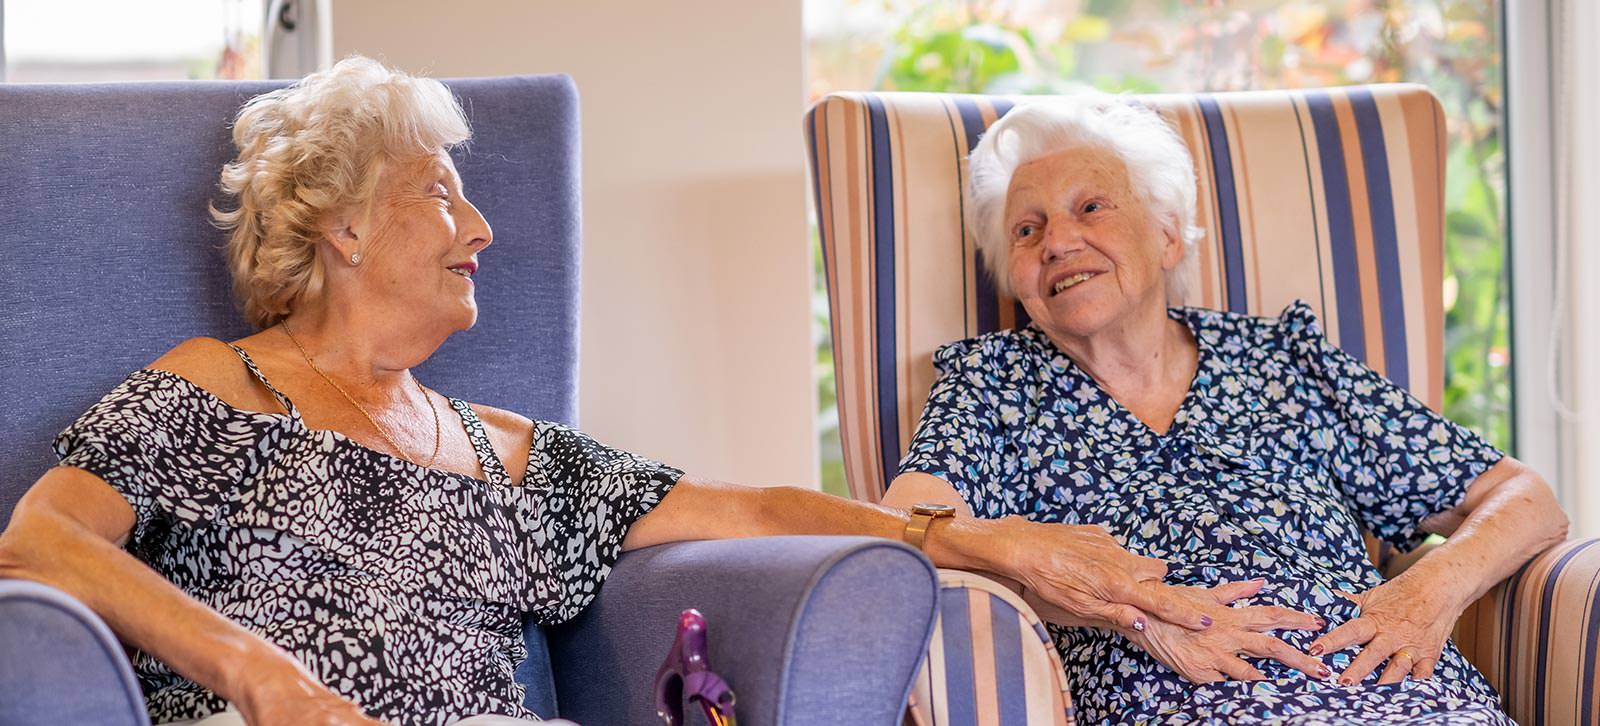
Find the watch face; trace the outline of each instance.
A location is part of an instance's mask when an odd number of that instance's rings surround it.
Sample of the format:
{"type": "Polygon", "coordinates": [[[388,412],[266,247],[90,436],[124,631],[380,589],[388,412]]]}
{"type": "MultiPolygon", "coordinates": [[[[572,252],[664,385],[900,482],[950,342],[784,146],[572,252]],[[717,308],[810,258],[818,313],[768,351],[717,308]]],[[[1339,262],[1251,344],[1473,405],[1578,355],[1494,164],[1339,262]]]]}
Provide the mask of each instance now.
{"type": "Polygon", "coordinates": [[[918,514],[938,516],[955,515],[955,509],[953,506],[941,504],[916,504],[911,507],[913,513],[918,514]]]}

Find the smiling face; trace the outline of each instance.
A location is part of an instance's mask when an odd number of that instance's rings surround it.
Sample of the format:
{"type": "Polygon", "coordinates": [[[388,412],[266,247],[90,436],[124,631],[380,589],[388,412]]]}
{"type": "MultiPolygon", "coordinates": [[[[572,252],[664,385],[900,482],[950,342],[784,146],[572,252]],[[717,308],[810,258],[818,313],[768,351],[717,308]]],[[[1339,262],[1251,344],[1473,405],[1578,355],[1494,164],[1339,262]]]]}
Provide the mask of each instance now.
{"type": "Polygon", "coordinates": [[[363,306],[379,310],[399,324],[441,328],[445,334],[468,329],[476,322],[475,277],[478,267],[478,253],[492,242],[492,230],[483,216],[465,197],[460,178],[448,154],[441,149],[435,155],[410,162],[392,163],[382,172],[371,208],[351,222],[340,251],[345,258],[333,264],[348,263],[348,248],[360,253],[362,260],[353,270],[363,306]]]}
{"type": "Polygon", "coordinates": [[[1052,337],[1085,339],[1141,315],[1164,315],[1166,303],[1165,274],[1182,260],[1183,246],[1174,221],[1160,218],[1134,193],[1126,166],[1115,153],[1097,146],[1077,146],[1051,154],[1017,167],[1007,192],[1004,217],[1010,248],[1008,278],[1014,294],[1034,321],[1052,337]]]}

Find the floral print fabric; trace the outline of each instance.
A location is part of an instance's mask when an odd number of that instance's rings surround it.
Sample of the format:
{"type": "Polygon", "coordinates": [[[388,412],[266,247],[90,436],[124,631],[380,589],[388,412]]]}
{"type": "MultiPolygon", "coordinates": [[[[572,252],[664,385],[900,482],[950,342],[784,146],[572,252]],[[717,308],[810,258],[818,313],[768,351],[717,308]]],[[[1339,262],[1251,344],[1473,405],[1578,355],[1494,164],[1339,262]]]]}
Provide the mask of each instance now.
{"type": "MultiPolygon", "coordinates": [[[[1205,586],[1260,577],[1268,582],[1259,594],[1237,604],[1278,605],[1322,616],[1330,629],[1359,615],[1358,607],[1333,591],[1361,592],[1384,582],[1363,548],[1362,529],[1406,551],[1422,542],[1421,520],[1460,504],[1471,482],[1504,456],[1476,435],[1446,419],[1326,340],[1309,306],[1297,301],[1274,320],[1186,307],[1168,312],[1191,329],[1200,350],[1195,380],[1166,434],[1157,434],[1107,395],[1034,325],[945,345],[934,357],[940,373],[900,471],[930,473],[952,484],[978,517],[1025,516],[1035,521],[1102,525],[1130,551],[1169,562],[1168,584],[1205,586]]],[[[1410,723],[1507,723],[1492,689],[1452,644],[1447,646],[1432,679],[1378,686],[1379,668],[1362,683],[1347,688],[1310,678],[1273,661],[1250,659],[1267,681],[1192,685],[1115,632],[1051,626],[1081,718],[1091,723],[1269,722],[1311,724],[1404,721],[1410,723]]],[[[1277,630],[1274,634],[1303,651],[1319,633],[1277,630]]],[[[1322,657],[1336,673],[1349,666],[1358,646],[1322,657]]]]}

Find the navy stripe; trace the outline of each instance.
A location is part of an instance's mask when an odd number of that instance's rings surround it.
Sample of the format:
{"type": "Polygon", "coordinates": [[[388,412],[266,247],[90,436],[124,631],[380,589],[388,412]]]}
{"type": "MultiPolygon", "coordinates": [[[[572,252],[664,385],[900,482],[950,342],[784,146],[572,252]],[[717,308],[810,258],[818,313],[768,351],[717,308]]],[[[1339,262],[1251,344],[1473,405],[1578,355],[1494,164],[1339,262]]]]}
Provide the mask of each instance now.
{"type": "MultiPolygon", "coordinates": [[[[999,327],[997,292],[992,282],[987,264],[982,255],[978,253],[975,260],[976,314],[979,334],[997,331],[999,327]]],[[[953,101],[962,123],[966,146],[966,154],[970,154],[977,144],[985,127],[981,114],[973,97],[969,96],[954,96],[953,101]]],[[[963,238],[967,234],[963,222],[963,238]]]]}
{"type": "MultiPolygon", "coordinates": [[[[1587,644],[1583,660],[1580,700],[1583,715],[1578,723],[1595,724],[1595,696],[1594,687],[1596,671],[1596,650],[1600,648],[1600,613],[1596,612],[1595,606],[1600,603],[1595,603],[1591,595],[1588,621],[1585,630],[1586,636],[1582,642],[1587,644]]],[[[1589,585],[1589,592],[1594,594],[1596,586],[1593,578],[1589,585]]]]}
{"type": "Polygon", "coordinates": [[[1238,313],[1249,313],[1246,291],[1237,197],[1234,185],[1234,177],[1226,132],[1218,105],[1211,95],[1202,95],[1197,98],[1207,132],[1207,140],[1212,161],[1216,202],[1219,215],[1221,253],[1225,268],[1225,284],[1228,311],[1238,313]]]}
{"type": "Polygon", "coordinates": [[[1571,560],[1585,550],[1600,542],[1600,540],[1590,540],[1579,545],[1559,559],[1547,575],[1543,584],[1538,626],[1535,632],[1537,640],[1537,656],[1532,666],[1535,676],[1534,701],[1534,726],[1538,726],[1545,723],[1546,681],[1549,674],[1546,666],[1550,639],[1548,633],[1553,597],[1559,575],[1571,560]]]}
{"type": "MultiPolygon", "coordinates": [[[[997,121],[1005,116],[1016,105],[1010,101],[996,98],[992,101],[997,121]]],[[[1014,306],[1015,323],[1014,327],[1019,329],[1028,325],[1031,319],[1021,303],[1017,302],[1014,306]]]]}
{"type": "Polygon", "coordinates": [[[976,722],[976,696],[974,680],[970,615],[967,590],[959,587],[944,588],[941,593],[940,614],[943,637],[948,724],[955,725],[972,724],[976,722]]]}
{"type": "Polygon", "coordinates": [[[1354,87],[1348,93],[1357,127],[1365,173],[1375,256],[1386,366],[1385,373],[1388,378],[1402,388],[1409,388],[1409,369],[1404,316],[1404,301],[1392,189],[1389,175],[1388,156],[1380,117],[1370,89],[1354,87]]]}
{"type": "Polygon", "coordinates": [[[883,480],[881,486],[886,487],[896,472],[901,451],[898,415],[895,321],[895,278],[894,247],[895,237],[892,156],[886,115],[881,99],[874,95],[867,95],[872,151],[872,175],[874,222],[873,243],[876,313],[873,339],[876,345],[877,410],[880,428],[880,450],[883,480]]]}
{"type": "Polygon", "coordinates": [[[1330,234],[1330,255],[1333,262],[1339,324],[1340,348],[1360,360],[1366,361],[1364,324],[1349,187],[1344,161],[1343,145],[1331,99],[1327,92],[1315,91],[1304,94],[1318,142],[1330,234]]]}
{"type": "Polygon", "coordinates": [[[991,597],[991,612],[990,625],[993,635],[993,653],[995,665],[996,694],[999,708],[999,721],[1001,726],[1027,726],[1026,682],[1022,658],[1022,645],[1020,629],[1021,616],[1013,607],[998,598],[991,597]]]}

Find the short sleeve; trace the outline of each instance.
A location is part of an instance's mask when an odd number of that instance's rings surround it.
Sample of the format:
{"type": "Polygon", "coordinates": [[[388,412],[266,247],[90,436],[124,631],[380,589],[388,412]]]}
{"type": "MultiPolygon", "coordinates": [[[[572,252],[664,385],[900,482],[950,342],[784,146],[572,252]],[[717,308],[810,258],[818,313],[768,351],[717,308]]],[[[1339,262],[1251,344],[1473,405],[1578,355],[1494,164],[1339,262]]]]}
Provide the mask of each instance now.
{"type": "Polygon", "coordinates": [[[582,432],[556,423],[536,422],[527,485],[544,490],[537,523],[540,554],[549,570],[564,591],[558,610],[548,614],[551,623],[569,620],[591,602],[622,551],[622,542],[633,523],[656,507],[684,472],[638,455],[605,446],[582,432]]]}
{"type": "Polygon", "coordinates": [[[1020,492],[1007,485],[1004,429],[998,397],[1003,381],[985,353],[985,343],[978,339],[947,344],[935,352],[934,363],[939,375],[931,389],[917,429],[900,464],[898,474],[917,472],[935,476],[950,484],[979,517],[995,518],[1024,513],[1020,492]]]}
{"type": "Polygon", "coordinates": [[[1323,404],[1308,409],[1322,429],[1336,431],[1333,470],[1346,498],[1366,530],[1403,551],[1415,548],[1427,535],[1418,528],[1422,520],[1460,505],[1473,481],[1505,455],[1475,433],[1446,418],[1329,341],[1308,305],[1297,300],[1280,315],[1280,332],[1323,404]]]}
{"type": "Polygon", "coordinates": [[[135,372],[84,413],[54,439],[54,450],[62,466],[79,468],[102,479],[128,501],[135,513],[135,525],[129,541],[130,550],[146,546],[151,535],[177,525],[200,528],[221,519],[227,495],[259,462],[262,436],[251,414],[230,407],[178,375],[149,369],[135,372]]]}

